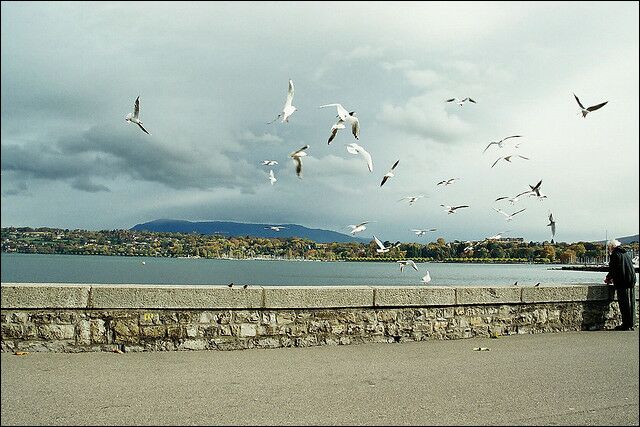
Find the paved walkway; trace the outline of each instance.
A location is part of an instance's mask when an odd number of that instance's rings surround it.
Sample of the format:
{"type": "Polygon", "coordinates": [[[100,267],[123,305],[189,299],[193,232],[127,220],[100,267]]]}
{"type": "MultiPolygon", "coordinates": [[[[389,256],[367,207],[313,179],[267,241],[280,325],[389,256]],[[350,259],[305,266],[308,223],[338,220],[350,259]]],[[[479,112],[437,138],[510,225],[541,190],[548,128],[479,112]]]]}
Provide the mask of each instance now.
{"type": "Polygon", "coordinates": [[[24,356],[2,353],[1,358],[1,423],[7,425],[355,425],[639,425],[639,369],[638,332],[596,331],[512,336],[495,339],[473,339],[393,344],[374,344],[346,346],[233,351],[56,354],[34,353],[24,356]],[[473,351],[477,347],[488,347],[490,351],[473,351]]]}

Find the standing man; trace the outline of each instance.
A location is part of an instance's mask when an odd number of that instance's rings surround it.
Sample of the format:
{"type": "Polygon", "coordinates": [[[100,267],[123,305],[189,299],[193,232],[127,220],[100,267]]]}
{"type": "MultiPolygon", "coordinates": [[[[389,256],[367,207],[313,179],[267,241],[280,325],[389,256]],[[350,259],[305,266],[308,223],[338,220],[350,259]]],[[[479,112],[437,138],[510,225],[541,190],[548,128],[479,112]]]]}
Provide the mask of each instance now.
{"type": "Polygon", "coordinates": [[[631,257],[627,251],[621,247],[621,243],[617,239],[612,239],[607,244],[607,249],[610,255],[609,267],[609,271],[604,281],[608,284],[613,284],[617,297],[622,319],[622,324],[614,328],[614,330],[633,330],[635,325],[635,307],[636,303],[635,294],[635,287],[636,279],[635,271],[631,257]]]}

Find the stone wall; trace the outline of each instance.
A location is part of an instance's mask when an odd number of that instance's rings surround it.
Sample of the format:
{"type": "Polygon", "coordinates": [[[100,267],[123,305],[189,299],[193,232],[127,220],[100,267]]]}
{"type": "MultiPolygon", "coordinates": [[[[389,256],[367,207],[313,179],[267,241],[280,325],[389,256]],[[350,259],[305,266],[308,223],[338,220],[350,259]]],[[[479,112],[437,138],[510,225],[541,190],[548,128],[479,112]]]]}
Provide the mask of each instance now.
{"type": "Polygon", "coordinates": [[[233,349],[291,347],[381,342],[400,342],[433,339],[452,339],[533,333],[587,330],[611,328],[620,323],[620,315],[610,287],[598,284],[530,287],[422,287],[358,286],[251,287],[141,285],[6,284],[1,285],[1,351],[54,351],[58,352],[233,349]]]}

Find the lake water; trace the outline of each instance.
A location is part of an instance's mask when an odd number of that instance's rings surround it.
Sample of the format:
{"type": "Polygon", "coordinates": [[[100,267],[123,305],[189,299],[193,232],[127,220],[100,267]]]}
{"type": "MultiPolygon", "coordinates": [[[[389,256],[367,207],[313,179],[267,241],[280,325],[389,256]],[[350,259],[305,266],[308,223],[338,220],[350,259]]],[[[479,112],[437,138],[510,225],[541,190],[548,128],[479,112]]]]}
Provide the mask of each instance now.
{"type": "Polygon", "coordinates": [[[422,277],[428,269],[432,280],[428,286],[510,286],[517,280],[519,285],[548,284],[601,284],[606,273],[554,270],[557,266],[526,264],[482,264],[418,263],[419,272],[407,267],[401,274],[398,263],[285,261],[271,260],[240,260],[156,258],[104,256],[58,255],[1,253],[1,282],[6,283],[80,283],[103,284],[206,284],[217,285],[230,283],[260,285],[420,285],[422,277]]]}

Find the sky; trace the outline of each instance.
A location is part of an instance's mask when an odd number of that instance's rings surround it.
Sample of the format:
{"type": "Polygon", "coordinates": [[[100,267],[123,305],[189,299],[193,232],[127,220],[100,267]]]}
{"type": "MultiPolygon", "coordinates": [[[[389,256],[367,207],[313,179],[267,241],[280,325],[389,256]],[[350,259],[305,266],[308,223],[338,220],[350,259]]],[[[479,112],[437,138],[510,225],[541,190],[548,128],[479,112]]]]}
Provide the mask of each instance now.
{"type": "Polygon", "coordinates": [[[549,212],[556,222],[556,241],[577,242],[638,234],[639,212],[638,120],[639,2],[321,2],[162,2],[33,2],[1,2],[1,226],[50,227],[93,230],[126,229],[143,222],[164,218],[198,221],[218,220],[275,224],[295,224],[349,233],[348,225],[371,221],[360,237],[394,241],[477,240],[499,233],[538,242],[550,240],[549,212]],[[358,142],[346,128],[327,144],[337,109],[318,106],[338,102],[358,116],[361,128],[358,142]],[[283,110],[289,79],[294,81],[296,110],[287,123],[269,123],[283,110]],[[515,204],[494,199],[524,192],[541,180],[545,200],[524,196],[515,204]],[[140,95],[140,117],[151,136],[124,120],[140,95]],[[288,154],[309,144],[300,179],[288,154]],[[373,157],[373,172],[369,172],[364,159],[345,150],[356,141],[373,157]],[[605,106],[582,117],[574,92],[586,107],[608,101],[605,106]],[[380,187],[382,178],[396,160],[400,160],[393,177],[380,187]],[[512,135],[522,135],[499,147],[488,143],[512,135]],[[448,215],[440,205],[470,206],[448,215]],[[475,99],[460,106],[444,101],[454,97],[475,99]],[[510,213],[526,208],[509,222],[495,208],[510,213]],[[438,229],[420,238],[410,229],[438,229]],[[448,178],[460,178],[449,186],[435,184],[448,178]],[[401,198],[424,194],[412,205],[401,198]],[[262,166],[264,159],[278,160],[278,166],[262,166]],[[502,160],[492,167],[497,158],[513,154],[511,163],[502,160]],[[278,182],[269,184],[269,169],[273,169],[278,182]]]}

